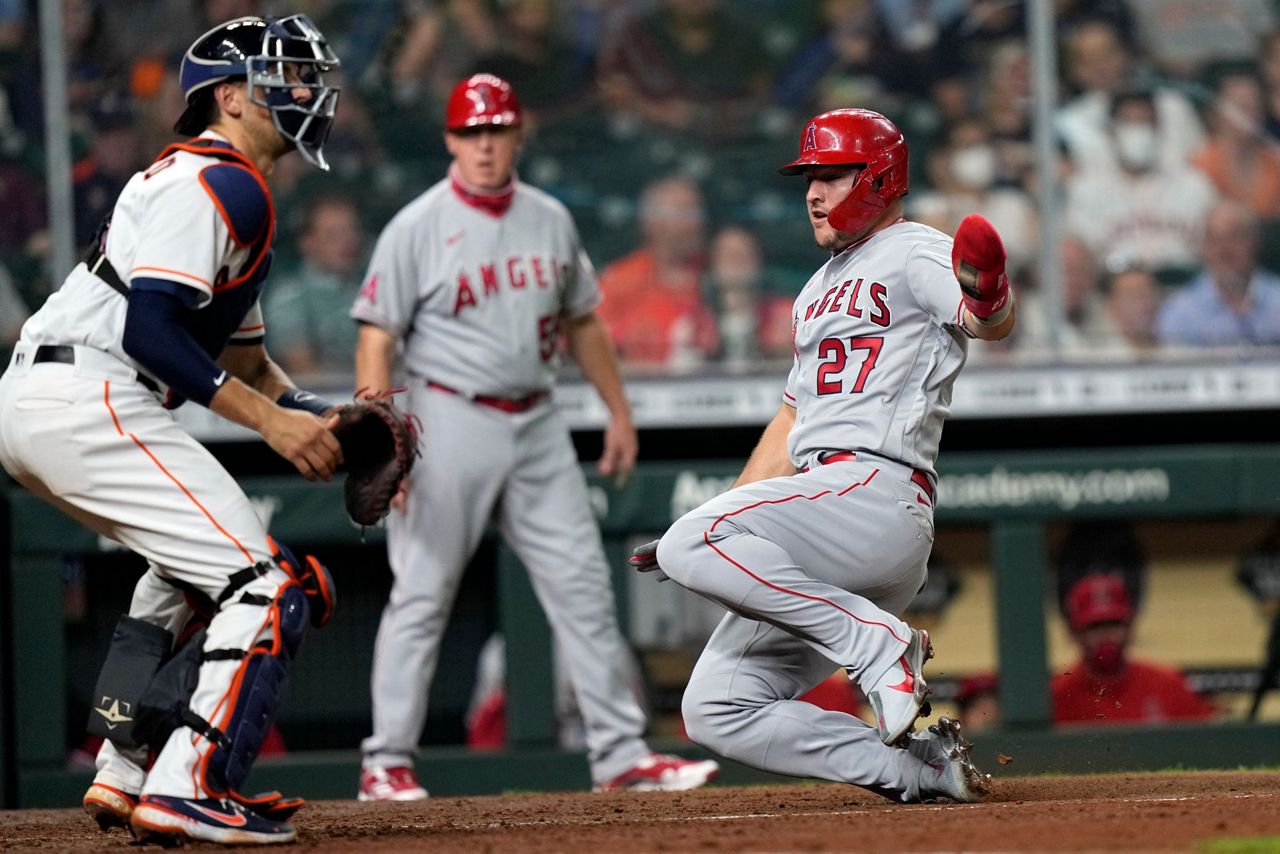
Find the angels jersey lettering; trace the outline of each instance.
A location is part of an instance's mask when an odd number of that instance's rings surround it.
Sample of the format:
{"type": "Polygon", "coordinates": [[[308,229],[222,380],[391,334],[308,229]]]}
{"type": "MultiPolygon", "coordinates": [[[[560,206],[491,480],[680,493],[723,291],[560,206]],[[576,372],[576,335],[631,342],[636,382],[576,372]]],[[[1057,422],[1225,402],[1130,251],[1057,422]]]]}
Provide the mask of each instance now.
{"type": "Polygon", "coordinates": [[[601,300],[593,268],[580,245],[577,231],[566,208],[546,193],[518,181],[511,207],[500,217],[472,206],[454,192],[447,177],[426,191],[392,219],[378,240],[364,285],[351,311],[352,318],[379,326],[405,339],[404,361],[411,375],[440,382],[469,394],[515,397],[550,388],[554,379],[562,321],[588,314],[601,300]]]}
{"type": "Polygon", "coordinates": [[[960,327],[961,304],[950,262],[951,237],[919,223],[899,222],[835,256],[814,274],[796,299],[793,311],[795,358],[783,398],[797,409],[796,423],[789,435],[788,451],[798,469],[814,463],[814,456],[824,451],[861,450],[877,453],[933,474],[943,423],[949,412],[953,381],[965,362],[968,339],[960,327]]]}

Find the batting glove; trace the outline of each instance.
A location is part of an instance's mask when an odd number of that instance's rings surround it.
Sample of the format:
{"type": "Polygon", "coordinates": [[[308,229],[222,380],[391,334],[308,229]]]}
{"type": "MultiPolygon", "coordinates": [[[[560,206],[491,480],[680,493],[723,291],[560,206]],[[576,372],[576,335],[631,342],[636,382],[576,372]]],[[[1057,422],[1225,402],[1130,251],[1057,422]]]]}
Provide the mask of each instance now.
{"type": "Polygon", "coordinates": [[[657,551],[660,540],[656,539],[634,549],[633,554],[628,560],[629,565],[638,572],[645,573],[655,572],[657,580],[661,582],[669,580],[667,575],[660,569],[657,558],[657,551]]]}
{"type": "Polygon", "coordinates": [[[979,214],[970,214],[963,219],[954,237],[952,252],[952,269],[962,289],[964,306],[984,325],[996,325],[1004,319],[1011,306],[1009,281],[1005,271],[1007,255],[1000,236],[992,224],[979,214]]]}

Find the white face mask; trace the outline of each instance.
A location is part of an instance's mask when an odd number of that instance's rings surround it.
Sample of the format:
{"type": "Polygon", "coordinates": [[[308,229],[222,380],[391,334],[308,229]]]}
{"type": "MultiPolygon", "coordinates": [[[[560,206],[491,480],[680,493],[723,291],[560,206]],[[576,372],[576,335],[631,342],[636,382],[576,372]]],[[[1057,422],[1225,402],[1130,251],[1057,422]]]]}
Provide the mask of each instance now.
{"type": "Polygon", "coordinates": [[[994,180],[997,166],[995,151],[990,145],[979,144],[958,149],[951,155],[951,170],[957,182],[967,190],[984,190],[990,187],[994,180]]]}
{"type": "Polygon", "coordinates": [[[1121,165],[1132,171],[1148,171],[1153,165],[1156,158],[1157,139],[1154,126],[1143,122],[1118,122],[1114,128],[1116,152],[1121,165]]]}

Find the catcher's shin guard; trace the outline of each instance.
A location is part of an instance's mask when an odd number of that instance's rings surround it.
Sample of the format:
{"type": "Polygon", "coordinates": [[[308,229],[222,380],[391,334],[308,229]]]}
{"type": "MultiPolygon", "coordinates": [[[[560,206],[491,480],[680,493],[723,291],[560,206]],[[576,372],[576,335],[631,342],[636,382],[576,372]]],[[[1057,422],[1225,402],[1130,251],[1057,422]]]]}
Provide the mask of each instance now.
{"type": "Polygon", "coordinates": [[[298,582],[306,596],[310,611],[310,623],[317,628],[325,626],[331,618],[336,607],[336,588],[329,570],[312,555],[307,555],[300,562],[288,547],[268,536],[268,542],[273,551],[273,560],[287,573],[298,582]]]}
{"type": "MultiPolygon", "coordinates": [[[[232,695],[228,700],[229,712],[219,716],[215,724],[225,736],[213,743],[200,762],[206,790],[217,796],[240,790],[269,730],[284,689],[290,663],[300,647],[309,618],[309,608],[306,595],[296,583],[286,583],[268,607],[271,611],[267,633],[246,652],[232,683],[232,695]]],[[[207,658],[219,651],[208,651],[207,658]]]]}

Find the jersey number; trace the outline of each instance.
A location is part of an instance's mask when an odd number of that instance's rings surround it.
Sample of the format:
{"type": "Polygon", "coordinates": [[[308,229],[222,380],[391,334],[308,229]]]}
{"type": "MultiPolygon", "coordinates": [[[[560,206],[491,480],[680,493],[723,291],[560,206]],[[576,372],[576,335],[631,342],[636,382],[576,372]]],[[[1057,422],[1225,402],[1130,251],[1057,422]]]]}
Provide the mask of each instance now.
{"type": "Polygon", "coordinates": [[[543,362],[550,361],[556,352],[559,340],[560,327],[558,315],[547,315],[538,318],[539,346],[539,354],[543,362]]]}
{"type": "Polygon", "coordinates": [[[821,341],[818,348],[818,355],[822,361],[817,370],[817,394],[820,396],[844,393],[843,381],[839,376],[846,367],[849,353],[862,350],[867,351],[852,387],[849,393],[859,393],[863,391],[867,378],[875,365],[883,343],[883,337],[850,338],[847,349],[843,338],[827,338],[821,341]]]}

